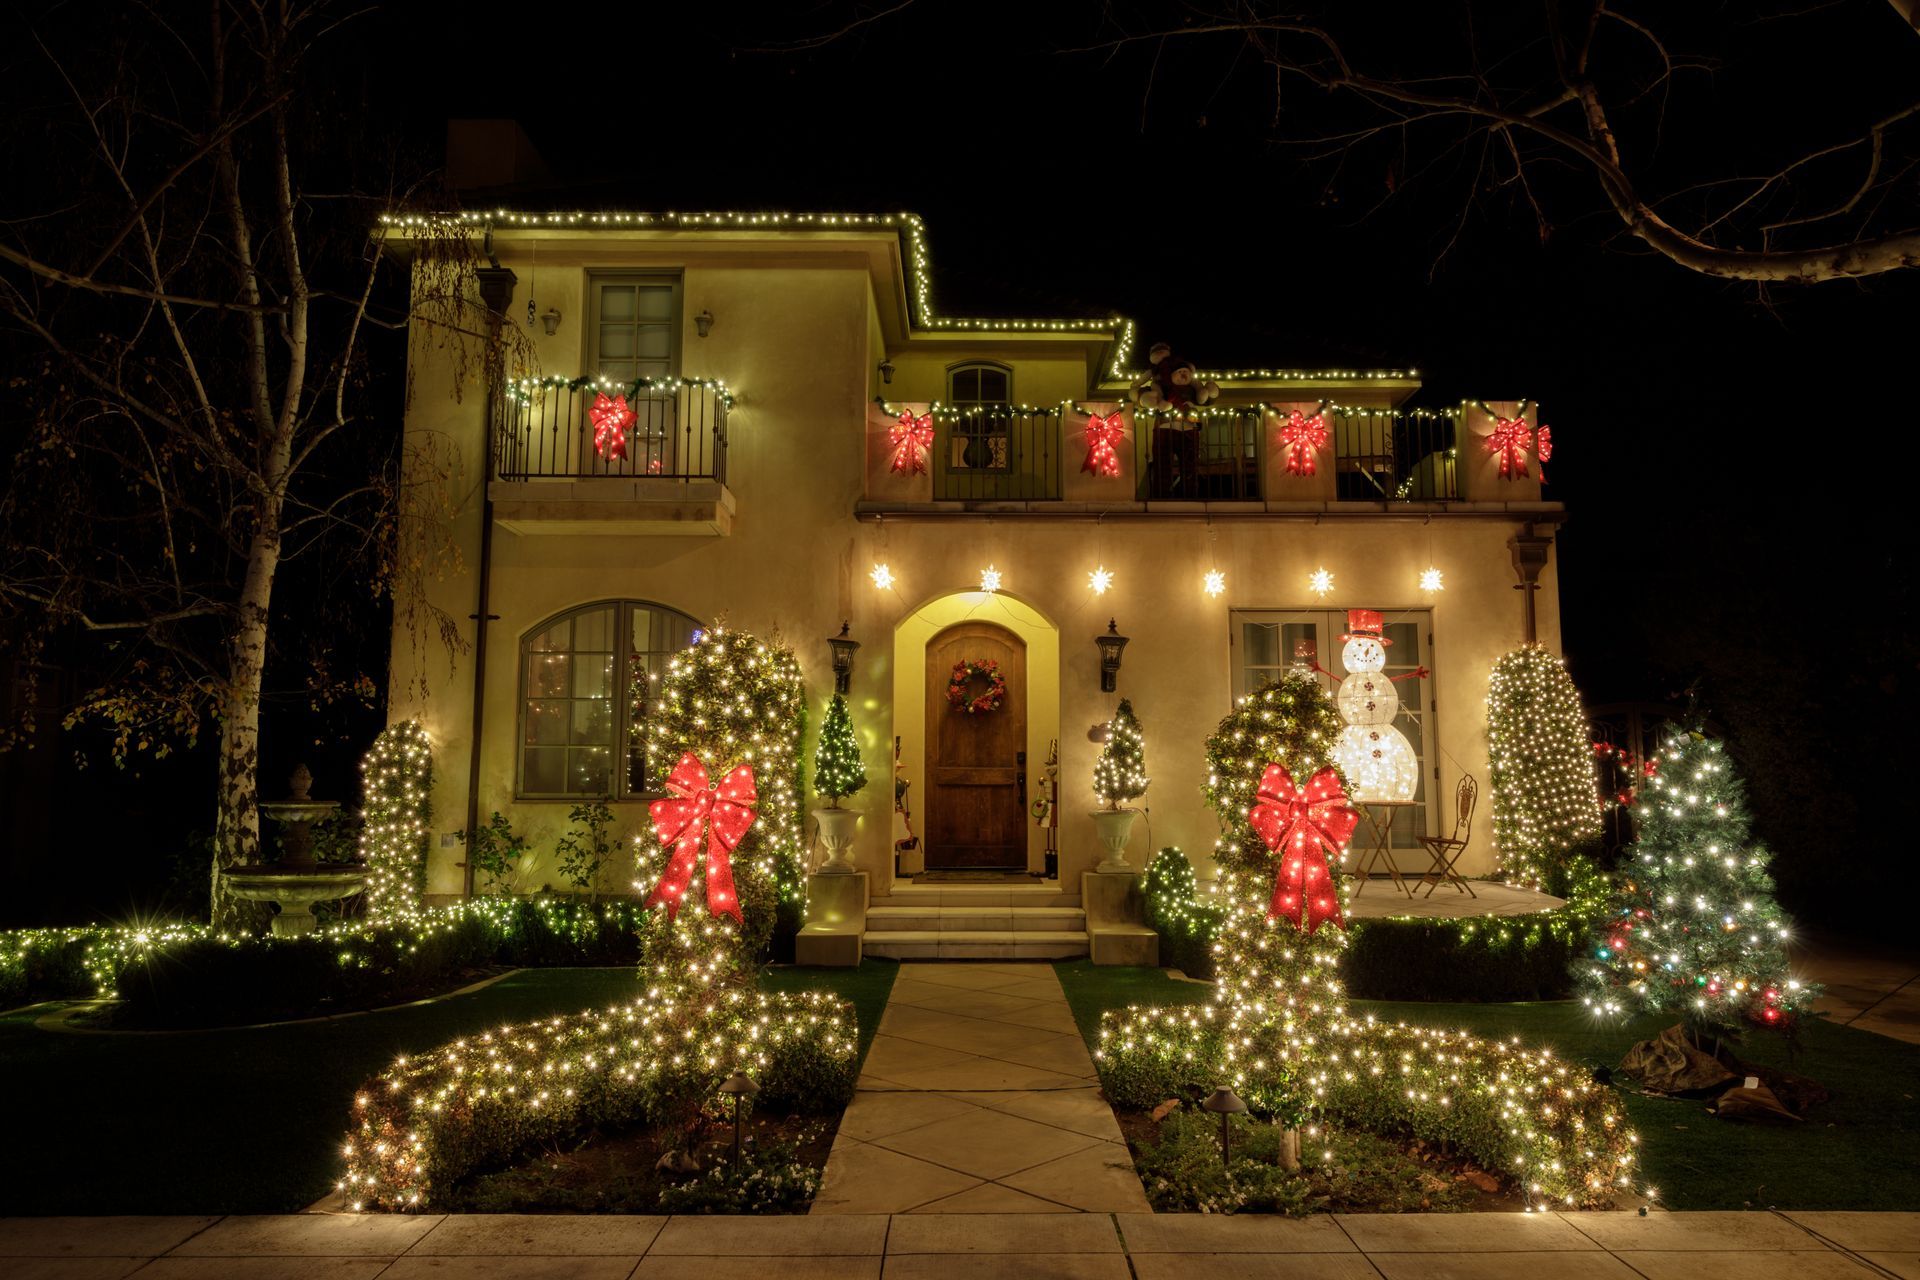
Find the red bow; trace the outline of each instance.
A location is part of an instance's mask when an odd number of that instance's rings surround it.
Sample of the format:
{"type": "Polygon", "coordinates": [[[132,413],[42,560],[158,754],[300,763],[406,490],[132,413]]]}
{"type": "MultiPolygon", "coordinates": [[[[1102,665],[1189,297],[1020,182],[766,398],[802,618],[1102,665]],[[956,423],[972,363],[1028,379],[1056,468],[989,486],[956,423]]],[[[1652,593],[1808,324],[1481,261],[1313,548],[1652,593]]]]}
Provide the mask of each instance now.
{"type": "Polygon", "coordinates": [[[1294,920],[1309,936],[1327,919],[1344,929],[1338,894],[1324,849],[1341,856],[1360,818],[1348,800],[1337,773],[1330,767],[1321,768],[1298,791],[1286,768],[1272,762],[1263,775],[1249,820],[1269,849],[1281,857],[1274,893],[1267,915],[1294,920]]]}
{"type": "Polygon", "coordinates": [[[1545,464],[1551,459],[1552,451],[1551,431],[1549,426],[1541,425],[1536,432],[1536,456],[1539,463],[1540,479],[1543,484],[1547,482],[1545,464]]]}
{"type": "Polygon", "coordinates": [[[693,753],[684,754],[665,782],[672,797],[651,802],[649,810],[658,839],[674,849],[660,881],[644,904],[647,909],[663,901],[671,921],[689,890],[705,825],[707,864],[705,877],[709,913],[715,916],[730,915],[744,926],[729,858],[755,820],[757,797],[752,766],[741,764],[726,774],[717,791],[710,788],[708,770],[693,753]]]}
{"type": "Polygon", "coordinates": [[[603,392],[598,393],[589,411],[589,417],[594,428],[594,445],[596,453],[604,460],[625,460],[627,456],[626,430],[634,423],[635,416],[624,395],[610,397],[603,392]]]}
{"type": "Polygon", "coordinates": [[[1081,470],[1100,477],[1114,478],[1122,474],[1116,447],[1123,438],[1122,412],[1117,410],[1108,415],[1091,414],[1085,431],[1089,449],[1081,470]]]}
{"type": "Polygon", "coordinates": [[[1315,452],[1326,445],[1328,436],[1323,415],[1317,412],[1309,418],[1297,410],[1293,410],[1280,433],[1280,441],[1287,451],[1285,469],[1288,474],[1311,477],[1316,473],[1315,452]]]}
{"type": "MultiPolygon", "coordinates": [[[[1488,437],[1487,448],[1489,453],[1498,455],[1498,473],[1503,478],[1509,479],[1529,477],[1527,457],[1533,442],[1533,434],[1523,418],[1508,419],[1496,417],[1497,427],[1488,437]]],[[[1551,453],[1550,434],[1545,445],[1547,455],[1551,453]]]]}
{"type": "Polygon", "coordinates": [[[927,469],[927,452],[934,440],[933,418],[930,413],[916,417],[910,410],[901,412],[897,425],[889,429],[889,439],[894,451],[891,466],[892,472],[911,475],[924,474],[927,469]]]}

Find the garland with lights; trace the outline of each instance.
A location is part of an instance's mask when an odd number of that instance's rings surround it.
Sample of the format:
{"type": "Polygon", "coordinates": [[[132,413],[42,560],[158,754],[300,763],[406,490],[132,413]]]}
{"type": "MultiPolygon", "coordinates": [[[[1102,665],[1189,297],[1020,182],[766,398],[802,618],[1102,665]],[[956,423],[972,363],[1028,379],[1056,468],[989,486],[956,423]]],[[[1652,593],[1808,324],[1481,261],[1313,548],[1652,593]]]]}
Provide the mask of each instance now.
{"type": "Polygon", "coordinates": [[[724,381],[673,376],[657,378],[645,375],[623,382],[600,375],[583,375],[572,377],[550,375],[512,380],[507,383],[507,393],[524,403],[530,401],[541,390],[560,388],[575,391],[593,387],[598,393],[594,405],[603,412],[616,414],[616,425],[630,425],[632,420],[631,403],[644,391],[656,396],[671,395],[688,388],[712,392],[728,409],[734,405],[734,396],[724,381]],[[618,411],[625,411],[627,419],[625,424],[617,424],[618,411]]]}
{"type": "Polygon", "coordinates": [[[1600,837],[1602,820],[1591,735],[1578,693],[1561,658],[1536,644],[1504,654],[1492,668],[1487,699],[1490,780],[1493,832],[1500,873],[1509,884],[1538,890],[1561,876],[1575,850],[1600,837]]]}
{"type": "Polygon", "coordinates": [[[1590,958],[1579,966],[1584,1003],[1597,1015],[1612,1021],[1641,1013],[1677,1014],[1698,1043],[1703,1035],[1734,1039],[1743,1028],[1789,1030],[1820,991],[1792,977],[1786,950],[1792,929],[1774,896],[1767,849],[1752,839],[1744,789],[1719,742],[1694,732],[1673,735],[1664,744],[1657,771],[1650,775],[1632,808],[1637,837],[1617,875],[1613,897],[1590,958]]]}
{"type": "MultiPolygon", "coordinates": [[[[969,715],[987,714],[1000,709],[1008,693],[1007,683],[996,660],[961,660],[954,664],[946,691],[946,698],[950,706],[969,715]],[[970,694],[974,679],[986,680],[986,689],[978,695],[970,694]]],[[[994,574],[994,587],[986,587],[986,575],[994,572],[990,569],[983,573],[983,590],[998,589],[998,575],[994,574]]]]}
{"type": "Polygon", "coordinates": [[[830,807],[838,808],[841,800],[862,790],[868,784],[864,764],[845,697],[836,693],[825,716],[814,762],[815,790],[829,800],[830,807]]]}
{"type": "Polygon", "coordinates": [[[367,868],[366,915],[376,922],[404,919],[417,913],[423,905],[432,807],[432,755],[430,739],[418,721],[407,720],[383,730],[362,762],[364,794],[361,857],[367,868]]]}
{"type": "Polygon", "coordinates": [[[1108,740],[1096,762],[1093,777],[1093,790],[1097,800],[1109,810],[1117,810],[1127,801],[1134,800],[1144,794],[1150,782],[1144,763],[1144,736],[1129,699],[1122,698],[1108,726],[1108,740]]]}
{"type": "Polygon", "coordinates": [[[1614,1098],[1585,1069],[1515,1042],[1486,1042],[1464,1031],[1433,1030],[1354,1017],[1347,1009],[1338,968],[1348,935],[1338,927],[1304,931],[1287,918],[1269,914],[1275,861],[1249,817],[1268,766],[1276,763],[1296,782],[1328,770],[1342,720],[1310,670],[1296,668],[1245,698],[1209,738],[1207,794],[1223,830],[1215,851],[1224,918],[1215,944],[1216,996],[1205,1005],[1106,1014],[1095,1059],[1108,1095],[1119,1106],[1151,1106],[1194,1085],[1230,1087],[1252,1107],[1291,1127],[1316,1116],[1375,1131],[1449,1141],[1489,1169],[1504,1170],[1520,1183],[1531,1207],[1601,1205],[1630,1184],[1636,1140],[1614,1098]]]}

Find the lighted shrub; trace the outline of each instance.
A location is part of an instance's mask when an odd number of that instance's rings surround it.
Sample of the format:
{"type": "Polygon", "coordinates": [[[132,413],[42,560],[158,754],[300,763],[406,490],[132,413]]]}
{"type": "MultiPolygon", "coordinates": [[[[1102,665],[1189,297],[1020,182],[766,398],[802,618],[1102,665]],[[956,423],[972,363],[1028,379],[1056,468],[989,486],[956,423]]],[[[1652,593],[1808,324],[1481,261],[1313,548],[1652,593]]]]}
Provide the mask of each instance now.
{"type": "Polygon", "coordinates": [[[1213,974],[1212,943],[1219,929],[1223,912],[1216,902],[1200,897],[1193,865],[1181,849],[1171,846],[1161,849],[1148,866],[1142,885],[1144,920],[1160,936],[1159,957],[1163,966],[1177,968],[1190,977],[1205,978],[1213,974]]]}
{"type": "Polygon", "coordinates": [[[738,1065],[762,1081],[761,1105],[813,1112],[839,1109],[853,1096],[856,1039],[851,1004],[827,993],[772,994],[736,989],[717,1003],[696,992],[652,993],[627,1005],[512,1027],[455,1042],[429,1054],[402,1059],[362,1089],[355,1101],[354,1126],[343,1147],[347,1170],[339,1185],[359,1208],[407,1209],[429,1204],[437,1190],[474,1171],[508,1162],[537,1143],[558,1141],[592,1128],[680,1122],[689,1103],[707,1101],[738,1065]]]}

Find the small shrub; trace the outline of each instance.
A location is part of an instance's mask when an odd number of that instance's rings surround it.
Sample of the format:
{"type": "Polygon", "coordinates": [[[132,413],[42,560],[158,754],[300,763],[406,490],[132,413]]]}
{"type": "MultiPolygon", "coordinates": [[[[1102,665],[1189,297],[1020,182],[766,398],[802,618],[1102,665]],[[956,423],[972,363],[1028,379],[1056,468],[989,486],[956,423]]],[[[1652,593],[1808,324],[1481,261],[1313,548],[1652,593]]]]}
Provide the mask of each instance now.
{"type": "Polygon", "coordinates": [[[1213,973],[1212,945],[1224,915],[1220,905],[1199,896],[1197,879],[1189,858],[1176,846],[1163,847],[1148,866],[1143,885],[1145,922],[1160,935],[1160,963],[1196,978],[1210,978],[1213,973]]]}
{"type": "Polygon", "coordinates": [[[510,884],[518,859],[530,850],[530,841],[512,829],[509,822],[495,810],[487,824],[471,832],[462,829],[455,834],[466,844],[468,864],[477,877],[484,874],[487,878],[485,892],[497,894],[510,884]]]}
{"type": "Polygon", "coordinates": [[[568,818],[574,825],[559,840],[556,849],[559,859],[559,870],[569,883],[592,894],[596,893],[600,871],[610,861],[613,851],[613,842],[609,832],[615,815],[604,802],[596,801],[572,807],[568,818]]]}
{"type": "Polygon", "coordinates": [[[798,1159],[798,1144],[788,1140],[758,1151],[745,1153],[737,1166],[727,1159],[691,1181],[663,1186],[659,1194],[660,1213],[699,1214],[782,1214],[800,1212],[812,1201],[819,1187],[820,1170],[798,1159]]]}

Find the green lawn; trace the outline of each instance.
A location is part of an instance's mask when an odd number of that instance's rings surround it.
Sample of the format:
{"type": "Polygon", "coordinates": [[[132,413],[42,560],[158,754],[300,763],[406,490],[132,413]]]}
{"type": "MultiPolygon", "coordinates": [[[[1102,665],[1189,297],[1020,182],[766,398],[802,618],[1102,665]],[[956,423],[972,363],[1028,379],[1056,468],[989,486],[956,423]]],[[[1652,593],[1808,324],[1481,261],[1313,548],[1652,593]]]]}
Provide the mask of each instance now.
{"type": "MultiPolygon", "coordinates": [[[[355,1088],[403,1053],[420,1052],[491,1027],[612,1004],[639,994],[633,969],[524,969],[476,993],[426,1005],[326,1022],[268,1028],[153,1035],[72,1035],[39,1030],[32,1012],[0,1017],[0,1077],[7,1091],[4,1156],[0,1161],[0,1205],[13,1214],[286,1212],[303,1208],[328,1192],[338,1171],[338,1150],[355,1088]]],[[[768,972],[769,989],[831,988],[855,1001],[864,1055],[898,966],[871,961],[857,970],[779,968],[768,972]]]]}
{"type": "MultiPolygon", "coordinates": [[[[1764,1125],[1720,1121],[1702,1103],[1627,1095],[1624,1102],[1641,1136],[1644,1167],[1666,1206],[1676,1209],[1735,1209],[1739,1208],[1913,1210],[1920,1200],[1920,1047],[1813,1019],[1802,1027],[1797,1055],[1784,1040],[1755,1034],[1741,1050],[1746,1059],[1813,1077],[1834,1095],[1799,1124],[1764,1125]]],[[[1592,1066],[1613,1065],[1631,1044],[1657,1033],[1665,1023],[1650,1019],[1614,1029],[1599,1029],[1575,1002],[1486,1005],[1353,1001],[1354,1009],[1413,1024],[1470,1028],[1486,1036],[1519,1036],[1592,1066]]],[[[1056,965],[1077,1022],[1092,1045],[1102,1010],[1134,1004],[1188,1003],[1206,999],[1210,988],[1173,981],[1158,969],[1096,969],[1083,960],[1056,965]]]]}

